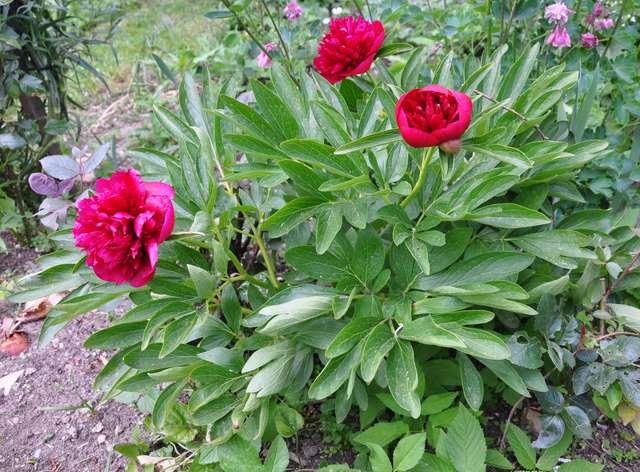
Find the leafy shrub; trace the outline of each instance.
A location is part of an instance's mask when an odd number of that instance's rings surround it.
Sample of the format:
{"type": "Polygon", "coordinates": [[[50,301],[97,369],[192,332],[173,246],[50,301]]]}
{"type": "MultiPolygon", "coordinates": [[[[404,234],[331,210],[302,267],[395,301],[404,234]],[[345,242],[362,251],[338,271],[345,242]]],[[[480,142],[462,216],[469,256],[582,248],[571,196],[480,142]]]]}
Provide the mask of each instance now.
{"type": "MultiPolygon", "coordinates": [[[[23,233],[29,238],[33,235],[34,230],[28,217],[37,207],[37,196],[31,193],[27,184],[28,176],[36,170],[39,159],[47,155],[57,155],[61,153],[63,136],[74,132],[76,125],[69,120],[69,101],[73,102],[67,92],[69,77],[77,73],[76,68],[82,68],[100,77],[98,71],[85,60],[90,50],[90,45],[101,41],[87,36],[80,21],[68,9],[78,6],[76,1],[68,0],[53,5],[43,2],[15,0],[1,4],[2,18],[0,22],[0,46],[3,55],[0,69],[2,76],[0,83],[0,107],[3,111],[0,127],[0,173],[2,180],[0,187],[0,204],[3,208],[3,218],[0,222],[0,228],[23,233]]],[[[106,18],[95,18],[102,21],[106,18]]]]}
{"type": "MultiPolygon", "coordinates": [[[[540,434],[533,444],[515,424],[507,427],[504,436],[522,467],[549,470],[575,437],[588,438],[599,407],[637,424],[640,407],[637,362],[640,352],[635,265],[639,248],[636,210],[585,208],[576,177],[583,167],[607,152],[607,141],[569,136],[565,125],[579,75],[560,64],[533,75],[541,46],[529,46],[512,64],[502,64],[506,46],[497,49],[485,62],[469,56],[467,68],[453,68],[454,54],[448,54],[432,71],[424,66],[425,50],[412,48],[404,67],[387,69],[380,58],[407,48],[389,43],[378,52],[377,75],[347,79],[334,87],[314,72],[291,72],[274,61],[268,82],[250,81],[255,103],[241,103],[225,85],[217,95],[205,70],[201,90],[189,73],[180,86],[177,113],[158,106],[154,116],[179,145],[175,155],[143,147],[130,152],[153,178],[166,178],[175,190],[175,231],[161,247],[155,277],[145,286],[115,285],[98,280],[75,248],[70,228],[56,232],[60,262],[26,279],[12,299],[18,303],[64,289],[71,293],[48,314],[40,338],[45,343],[72,318],[124,296],[136,305],[122,317],[86,340],[86,347],[117,350],[95,381],[108,399],[132,392],[153,403],[148,427],[181,448],[179,459],[196,470],[285,470],[288,459],[283,437],[291,437],[302,425],[301,407],[310,401],[333,399],[336,421],[342,422],[355,410],[362,430],[353,439],[359,453],[358,468],[375,470],[484,470],[485,465],[510,468],[512,464],[485,438],[480,421],[482,408],[500,397],[516,406],[527,398],[540,404],[540,434]],[[474,117],[459,147],[417,149],[405,145],[396,122],[396,103],[403,92],[431,83],[461,91],[473,98],[474,117]],[[389,410],[398,420],[370,426],[389,410]],[[259,454],[261,442],[271,444],[264,463],[259,454]]],[[[134,459],[139,449],[125,444],[118,450],[134,459]]]]}

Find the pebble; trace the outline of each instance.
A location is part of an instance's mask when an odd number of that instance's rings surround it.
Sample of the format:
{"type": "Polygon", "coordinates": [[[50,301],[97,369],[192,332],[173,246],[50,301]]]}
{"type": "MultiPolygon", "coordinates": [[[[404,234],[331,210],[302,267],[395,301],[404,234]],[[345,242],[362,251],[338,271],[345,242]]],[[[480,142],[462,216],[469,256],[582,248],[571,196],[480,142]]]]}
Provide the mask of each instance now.
{"type": "Polygon", "coordinates": [[[103,429],[104,428],[102,423],[100,422],[98,422],[91,430],[92,433],[100,433],[103,429]]]}
{"type": "Polygon", "coordinates": [[[104,443],[106,440],[106,435],[102,434],[99,434],[97,438],[97,443],[100,444],[104,443]]]}

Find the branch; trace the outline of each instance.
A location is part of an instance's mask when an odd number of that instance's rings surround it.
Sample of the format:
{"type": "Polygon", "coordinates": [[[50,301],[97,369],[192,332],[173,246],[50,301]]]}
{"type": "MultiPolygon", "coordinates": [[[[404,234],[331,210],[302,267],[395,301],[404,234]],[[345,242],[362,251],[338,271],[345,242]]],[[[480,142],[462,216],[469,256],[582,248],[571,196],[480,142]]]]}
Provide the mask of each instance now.
{"type": "Polygon", "coordinates": [[[613,281],[609,286],[601,298],[600,303],[603,306],[605,306],[609,297],[624,278],[635,269],[635,265],[640,257],[640,251],[633,256],[633,257],[629,264],[625,268],[618,278],[613,281]]]}

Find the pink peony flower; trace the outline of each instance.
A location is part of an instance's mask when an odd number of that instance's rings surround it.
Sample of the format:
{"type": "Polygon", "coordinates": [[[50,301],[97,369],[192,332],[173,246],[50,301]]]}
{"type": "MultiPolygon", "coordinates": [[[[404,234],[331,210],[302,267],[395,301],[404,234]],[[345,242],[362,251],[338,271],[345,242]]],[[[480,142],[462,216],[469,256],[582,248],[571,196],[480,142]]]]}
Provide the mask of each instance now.
{"type": "Polygon", "coordinates": [[[598,38],[595,34],[588,32],[587,33],[583,33],[581,36],[581,43],[583,47],[587,49],[591,49],[597,47],[597,46],[599,42],[598,38]]]}
{"type": "Polygon", "coordinates": [[[284,9],[284,13],[287,19],[291,21],[296,20],[301,17],[304,11],[302,7],[298,4],[296,0],[292,0],[286,5],[284,9]]]}
{"type": "MultiPolygon", "coordinates": [[[[269,68],[272,63],[272,59],[262,50],[256,58],[257,65],[261,68],[269,68]]],[[[278,49],[278,45],[272,42],[268,42],[263,45],[264,49],[268,52],[278,49]]]]}
{"type": "Polygon", "coordinates": [[[560,49],[571,46],[571,40],[566,27],[558,24],[546,40],[545,43],[553,46],[560,49]]]}
{"type": "Polygon", "coordinates": [[[570,15],[572,11],[568,8],[564,2],[560,1],[549,5],[545,8],[544,17],[551,23],[566,24],[570,15]]]}
{"type": "Polygon", "coordinates": [[[175,221],[172,200],[175,191],[170,185],[160,182],[144,182],[135,170],[121,170],[116,172],[109,178],[97,179],[96,184],[96,194],[77,203],[78,214],[73,231],[76,246],[82,249],[87,255],[87,265],[93,268],[96,275],[103,280],[120,284],[127,282],[136,287],[145,286],[153,277],[158,259],[159,245],[171,235],[175,221]]]}
{"type": "Polygon", "coordinates": [[[596,18],[593,25],[596,30],[599,31],[612,28],[614,27],[615,23],[612,18],[596,18]]]}

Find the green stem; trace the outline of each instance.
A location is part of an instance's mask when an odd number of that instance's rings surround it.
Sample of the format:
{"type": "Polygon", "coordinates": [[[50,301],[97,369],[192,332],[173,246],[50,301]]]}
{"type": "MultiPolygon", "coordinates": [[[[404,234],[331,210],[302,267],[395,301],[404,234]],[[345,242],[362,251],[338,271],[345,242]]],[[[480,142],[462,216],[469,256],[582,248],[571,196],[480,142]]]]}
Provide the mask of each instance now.
{"type": "Polygon", "coordinates": [[[234,266],[236,270],[241,277],[248,282],[253,284],[267,289],[271,289],[270,285],[257,279],[248,273],[236,256],[232,251],[223,244],[224,239],[221,234],[218,228],[214,226],[214,232],[225,249],[225,253],[234,266]]]}
{"type": "Polygon", "coordinates": [[[254,234],[254,239],[263,257],[264,262],[267,270],[270,281],[274,288],[278,289],[279,287],[275,270],[269,253],[263,240],[261,236],[262,233],[260,229],[258,229],[251,223],[251,227],[254,234]]]}
{"type": "Polygon", "coordinates": [[[265,1],[266,0],[260,0],[275,30],[284,53],[286,59],[289,64],[291,64],[291,59],[289,53],[288,48],[281,34],[280,30],[265,1]]]}
{"type": "Polygon", "coordinates": [[[271,59],[273,58],[263,45],[253,33],[247,26],[240,17],[231,6],[229,0],[221,0],[227,9],[232,13],[241,29],[245,31],[254,42],[264,54],[271,59]]]}
{"type": "Polygon", "coordinates": [[[490,54],[492,45],[492,33],[491,35],[492,27],[492,17],[491,13],[492,9],[492,0],[486,0],[485,4],[486,28],[486,32],[485,34],[486,38],[486,42],[483,54],[484,57],[488,58],[490,54]]]}
{"type": "Polygon", "coordinates": [[[623,16],[624,12],[625,2],[621,2],[620,11],[616,20],[615,24],[608,41],[606,46],[601,56],[600,57],[600,61],[604,60],[613,40],[613,38],[618,28],[623,16]]]}
{"type": "Polygon", "coordinates": [[[426,149],[423,157],[418,178],[410,193],[404,198],[400,204],[403,208],[407,206],[414,197],[419,194],[426,180],[427,174],[427,169],[430,162],[434,154],[436,147],[430,147],[426,149]]]}

